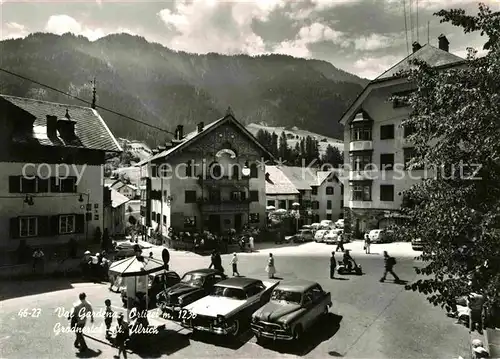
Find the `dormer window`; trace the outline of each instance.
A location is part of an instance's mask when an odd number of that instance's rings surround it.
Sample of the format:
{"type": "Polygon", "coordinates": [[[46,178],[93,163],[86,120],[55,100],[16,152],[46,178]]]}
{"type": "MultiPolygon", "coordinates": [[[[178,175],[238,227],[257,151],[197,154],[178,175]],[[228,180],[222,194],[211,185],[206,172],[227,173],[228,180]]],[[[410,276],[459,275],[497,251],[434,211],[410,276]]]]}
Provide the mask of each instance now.
{"type": "Polygon", "coordinates": [[[351,123],[351,141],[372,141],[372,128],[373,122],[363,110],[357,114],[351,123]]]}

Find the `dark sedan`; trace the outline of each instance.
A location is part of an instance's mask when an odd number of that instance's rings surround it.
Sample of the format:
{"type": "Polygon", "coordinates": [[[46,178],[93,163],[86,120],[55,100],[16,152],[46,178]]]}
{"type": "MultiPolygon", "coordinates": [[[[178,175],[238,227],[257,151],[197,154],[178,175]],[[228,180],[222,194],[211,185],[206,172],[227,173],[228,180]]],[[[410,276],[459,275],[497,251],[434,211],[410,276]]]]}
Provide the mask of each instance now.
{"type": "Polygon", "coordinates": [[[157,299],[158,305],[162,310],[162,316],[166,319],[174,321],[182,321],[185,316],[182,309],[186,305],[190,304],[207,295],[212,291],[213,286],[225,278],[225,275],[213,269],[199,269],[185,273],[179,283],[158,294],[157,299]]]}

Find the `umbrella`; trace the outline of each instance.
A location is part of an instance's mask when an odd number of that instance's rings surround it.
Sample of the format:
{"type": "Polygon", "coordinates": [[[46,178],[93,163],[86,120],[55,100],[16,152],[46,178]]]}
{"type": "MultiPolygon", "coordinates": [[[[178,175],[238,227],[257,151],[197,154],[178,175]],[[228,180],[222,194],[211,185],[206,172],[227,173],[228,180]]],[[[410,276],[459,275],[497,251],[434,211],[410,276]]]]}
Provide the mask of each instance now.
{"type": "Polygon", "coordinates": [[[118,274],[122,277],[126,277],[141,276],[156,272],[165,269],[164,261],[154,258],[150,258],[139,256],[134,256],[136,257],[131,257],[112,263],[108,271],[118,274]]]}
{"type": "Polygon", "coordinates": [[[292,205],[293,207],[298,206],[300,206],[300,203],[296,202],[292,203],[292,205]]]}
{"type": "Polygon", "coordinates": [[[272,206],[267,206],[266,209],[267,211],[271,211],[275,210],[275,206],[274,206],[270,205],[272,206]]]}
{"type": "Polygon", "coordinates": [[[288,211],[285,209],[279,209],[277,210],[273,213],[280,214],[285,213],[288,211]]]}

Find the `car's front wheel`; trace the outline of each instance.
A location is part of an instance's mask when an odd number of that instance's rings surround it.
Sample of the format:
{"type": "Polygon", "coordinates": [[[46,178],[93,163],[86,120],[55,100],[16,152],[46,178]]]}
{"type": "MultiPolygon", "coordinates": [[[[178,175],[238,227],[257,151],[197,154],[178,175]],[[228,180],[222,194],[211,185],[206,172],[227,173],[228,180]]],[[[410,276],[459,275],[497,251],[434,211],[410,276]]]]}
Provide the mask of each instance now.
{"type": "Polygon", "coordinates": [[[239,320],[235,320],[230,327],[230,329],[229,331],[231,336],[235,337],[239,335],[240,333],[240,322],[239,320]]]}

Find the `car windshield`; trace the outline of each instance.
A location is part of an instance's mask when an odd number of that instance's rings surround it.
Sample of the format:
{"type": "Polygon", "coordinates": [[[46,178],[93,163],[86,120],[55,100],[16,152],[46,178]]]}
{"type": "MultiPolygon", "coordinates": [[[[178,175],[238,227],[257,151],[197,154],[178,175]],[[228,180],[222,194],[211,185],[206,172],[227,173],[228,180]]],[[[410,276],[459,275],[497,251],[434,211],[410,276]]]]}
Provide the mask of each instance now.
{"type": "Polygon", "coordinates": [[[276,289],[272,292],[271,296],[271,300],[276,301],[282,301],[290,303],[299,304],[301,303],[302,295],[300,292],[295,292],[286,290],[276,289]]]}
{"type": "Polygon", "coordinates": [[[220,286],[215,286],[212,291],[211,295],[214,296],[230,298],[239,300],[243,300],[247,299],[246,292],[242,289],[236,288],[232,288],[220,286]]]}
{"type": "Polygon", "coordinates": [[[199,287],[203,286],[204,281],[204,277],[200,274],[194,273],[187,273],[182,277],[181,282],[189,285],[199,287]]]}

